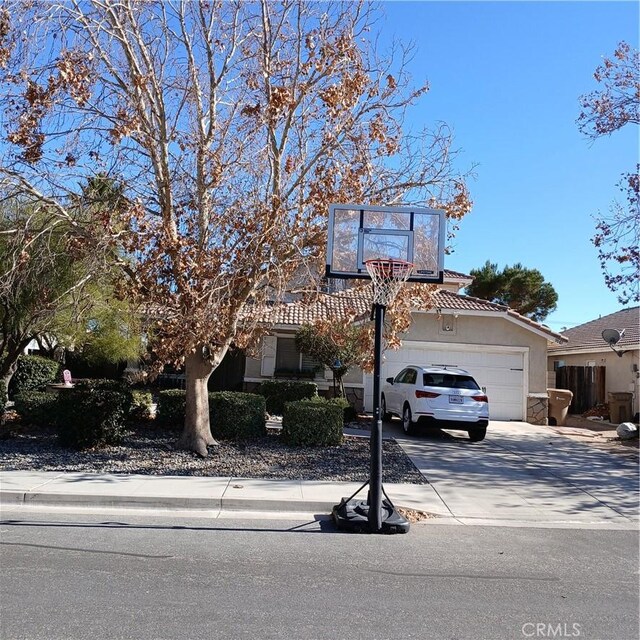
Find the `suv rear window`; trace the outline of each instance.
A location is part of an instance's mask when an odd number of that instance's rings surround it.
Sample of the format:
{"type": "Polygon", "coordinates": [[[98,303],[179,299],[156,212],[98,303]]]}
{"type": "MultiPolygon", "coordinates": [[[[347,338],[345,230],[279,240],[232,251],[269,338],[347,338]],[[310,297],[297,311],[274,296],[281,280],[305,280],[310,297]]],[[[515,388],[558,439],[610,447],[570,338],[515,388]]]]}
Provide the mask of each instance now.
{"type": "Polygon", "coordinates": [[[478,390],[481,389],[474,379],[470,376],[447,374],[424,373],[423,376],[423,386],[463,389],[478,390]]]}

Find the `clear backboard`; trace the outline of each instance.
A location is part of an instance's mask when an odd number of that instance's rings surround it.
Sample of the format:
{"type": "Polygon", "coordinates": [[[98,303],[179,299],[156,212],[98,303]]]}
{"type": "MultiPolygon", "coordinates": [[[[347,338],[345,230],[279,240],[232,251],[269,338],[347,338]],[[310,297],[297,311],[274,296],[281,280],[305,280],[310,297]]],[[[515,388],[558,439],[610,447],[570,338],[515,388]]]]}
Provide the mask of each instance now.
{"type": "Polygon", "coordinates": [[[384,259],[401,260],[414,263],[408,282],[439,283],[443,282],[444,248],[446,233],[445,211],[428,208],[371,206],[351,204],[332,204],[329,211],[326,270],[326,276],[330,278],[351,278],[370,279],[365,262],[374,259],[384,259]]]}

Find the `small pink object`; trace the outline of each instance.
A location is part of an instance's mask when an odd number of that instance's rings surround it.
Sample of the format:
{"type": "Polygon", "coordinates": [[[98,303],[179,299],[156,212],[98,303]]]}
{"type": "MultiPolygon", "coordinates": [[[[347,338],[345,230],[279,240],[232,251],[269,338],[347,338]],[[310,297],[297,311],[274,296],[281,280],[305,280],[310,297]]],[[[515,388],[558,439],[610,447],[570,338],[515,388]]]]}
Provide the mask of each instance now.
{"type": "Polygon", "coordinates": [[[63,373],[63,379],[64,383],[66,386],[70,386],[72,382],[71,374],[69,370],[64,370],[63,373]]]}

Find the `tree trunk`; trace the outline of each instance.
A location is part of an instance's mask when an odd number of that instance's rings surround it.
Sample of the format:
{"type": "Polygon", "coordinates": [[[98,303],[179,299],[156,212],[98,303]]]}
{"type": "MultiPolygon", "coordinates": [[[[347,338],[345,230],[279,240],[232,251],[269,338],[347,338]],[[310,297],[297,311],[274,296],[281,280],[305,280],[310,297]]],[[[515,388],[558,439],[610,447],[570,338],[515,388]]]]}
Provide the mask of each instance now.
{"type": "Polygon", "coordinates": [[[189,354],[185,360],[186,392],[186,405],[184,429],[177,444],[178,448],[194,451],[204,458],[208,455],[207,446],[218,444],[212,435],[210,427],[208,393],[207,383],[210,376],[215,367],[209,361],[204,359],[202,355],[202,349],[198,348],[195,353],[189,354]]]}
{"type": "Polygon", "coordinates": [[[14,352],[14,354],[7,355],[2,363],[0,363],[0,384],[4,384],[4,391],[8,394],[10,382],[17,369],[19,352],[14,352]]]}

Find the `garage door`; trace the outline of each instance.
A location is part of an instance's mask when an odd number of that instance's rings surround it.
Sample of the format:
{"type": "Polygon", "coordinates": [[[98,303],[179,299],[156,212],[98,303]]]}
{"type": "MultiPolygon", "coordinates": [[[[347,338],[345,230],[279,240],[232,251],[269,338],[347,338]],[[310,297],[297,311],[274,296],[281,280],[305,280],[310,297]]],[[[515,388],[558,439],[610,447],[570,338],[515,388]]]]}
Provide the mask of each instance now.
{"type": "MultiPolygon", "coordinates": [[[[524,375],[525,353],[520,351],[462,350],[450,347],[445,350],[439,347],[412,346],[410,342],[406,342],[399,351],[386,350],[382,371],[382,380],[395,375],[403,368],[411,364],[424,366],[439,365],[455,366],[468,370],[482,387],[486,389],[490,404],[490,418],[497,420],[525,420],[524,411],[525,383],[524,375]]],[[[366,386],[366,409],[372,410],[372,377],[367,375],[366,386]]]]}

